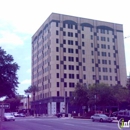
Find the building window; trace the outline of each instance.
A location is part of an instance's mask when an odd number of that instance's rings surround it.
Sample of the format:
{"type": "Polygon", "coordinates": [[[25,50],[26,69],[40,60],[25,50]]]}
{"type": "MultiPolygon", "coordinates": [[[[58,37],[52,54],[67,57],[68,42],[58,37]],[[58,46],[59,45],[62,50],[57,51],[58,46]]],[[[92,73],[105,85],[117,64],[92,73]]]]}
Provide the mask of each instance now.
{"type": "Polygon", "coordinates": [[[59,91],[57,91],[57,97],[61,96],[59,95],[59,91]]]}
{"type": "Polygon", "coordinates": [[[100,56],[100,52],[98,50],[98,56],[100,56]]]}
{"type": "Polygon", "coordinates": [[[79,70],[79,66],[76,66],[76,70],[79,70]]]}
{"type": "Polygon", "coordinates": [[[56,48],[56,52],[59,52],[59,48],[57,46],[56,48]]]}
{"type": "Polygon", "coordinates": [[[91,55],[93,55],[93,51],[91,51],[91,55]]]}
{"type": "Polygon", "coordinates": [[[76,56],[76,62],[80,61],[79,60],[78,56],[77,58],[76,56]]]}
{"type": "Polygon", "coordinates": [[[85,58],[83,58],[83,63],[85,63],[85,58]]]}
{"type": "Polygon", "coordinates": [[[79,79],[79,74],[76,75],[77,79],[79,79]]]}
{"type": "Polygon", "coordinates": [[[67,74],[65,72],[64,74],[64,78],[67,78],[67,74]]]}
{"type": "Polygon", "coordinates": [[[91,33],[92,32],[92,28],[90,28],[91,33]]]}
{"type": "Polygon", "coordinates": [[[109,42],[109,38],[107,38],[107,42],[109,42]]]}
{"type": "Polygon", "coordinates": [[[112,76],[110,76],[110,80],[112,80],[112,76]]]}
{"type": "Polygon", "coordinates": [[[77,29],[77,25],[75,25],[75,29],[77,29]]]}
{"type": "Polygon", "coordinates": [[[83,71],[86,71],[86,67],[84,65],[83,67],[83,71]]]}
{"type": "Polygon", "coordinates": [[[64,67],[65,71],[67,69],[65,64],[64,67]]]}
{"type": "Polygon", "coordinates": [[[116,65],[116,61],[114,61],[114,65],[116,65]]]}
{"type": "Polygon", "coordinates": [[[57,78],[59,78],[59,73],[57,73],[57,78]]]}
{"type": "Polygon", "coordinates": [[[92,59],[92,63],[94,63],[94,59],[92,59]]]}
{"type": "Polygon", "coordinates": [[[110,49],[110,45],[108,45],[108,49],[110,49]]]}
{"type": "Polygon", "coordinates": [[[71,74],[69,74],[69,78],[71,79],[71,74]]]}
{"type": "Polygon", "coordinates": [[[56,67],[56,69],[59,69],[59,64],[57,64],[56,67]]]}
{"type": "Polygon", "coordinates": [[[56,30],[56,35],[58,35],[58,30],[56,30]]]}
{"type": "Polygon", "coordinates": [[[82,54],[85,54],[85,50],[82,50],[82,54]]]}
{"type": "Polygon", "coordinates": [[[98,59],[98,64],[100,64],[100,59],[98,59]]]}
{"type": "Polygon", "coordinates": [[[84,79],[86,79],[86,75],[84,75],[84,79]]]}
{"type": "Polygon", "coordinates": [[[92,67],[92,71],[94,72],[94,67],[92,67]]]}
{"type": "Polygon", "coordinates": [[[84,34],[82,34],[82,38],[84,38],[84,34]]]}
{"type": "Polygon", "coordinates": [[[64,23],[63,22],[63,27],[66,28],[66,24],[64,23]]]}
{"type": "Polygon", "coordinates": [[[56,27],[58,27],[58,22],[56,22],[56,27]]]}
{"type": "Polygon", "coordinates": [[[75,45],[77,46],[78,45],[78,41],[75,41],[75,45]]]}
{"type": "Polygon", "coordinates": [[[100,48],[99,44],[97,44],[97,48],[100,48]]]}
{"type": "Polygon", "coordinates": [[[63,40],[63,44],[66,44],[66,40],[63,40]]]}
{"type": "Polygon", "coordinates": [[[78,54],[78,49],[77,50],[76,48],[75,53],[78,54]]]}
{"type": "Polygon", "coordinates": [[[99,66],[98,71],[101,72],[101,68],[99,66]]]}
{"type": "Polygon", "coordinates": [[[97,36],[97,40],[99,40],[99,36],[97,36]]]}
{"type": "Polygon", "coordinates": [[[79,34],[75,33],[75,37],[78,37],[78,35],[79,34]]]}
{"type": "Polygon", "coordinates": [[[91,47],[93,48],[93,43],[91,43],[91,47]]]}
{"type": "Polygon", "coordinates": [[[56,60],[59,60],[59,56],[56,56],[56,60]]]}
{"type": "Polygon", "coordinates": [[[109,68],[109,72],[112,72],[111,69],[112,68],[109,68]]]}
{"type": "Polygon", "coordinates": [[[91,40],[93,40],[93,35],[90,36],[91,40]]]}
{"type": "Polygon", "coordinates": [[[56,39],[56,43],[59,43],[59,39],[56,39]]]}
{"type": "Polygon", "coordinates": [[[66,52],[66,48],[63,48],[63,52],[66,52]]]}
{"type": "Polygon", "coordinates": [[[64,87],[67,87],[67,82],[64,82],[64,87]]]}
{"type": "Polygon", "coordinates": [[[110,57],[110,53],[108,53],[109,58],[110,57]]]}
{"type": "Polygon", "coordinates": [[[82,46],[84,46],[84,42],[82,42],[82,46]]]}
{"type": "Polygon", "coordinates": [[[64,30],[63,32],[63,36],[66,36],[66,32],[64,30]]]}
{"type": "Polygon", "coordinates": [[[59,82],[57,82],[57,87],[59,87],[59,82]]]}
{"type": "Polygon", "coordinates": [[[66,61],[66,56],[64,56],[64,61],[66,61]]]}

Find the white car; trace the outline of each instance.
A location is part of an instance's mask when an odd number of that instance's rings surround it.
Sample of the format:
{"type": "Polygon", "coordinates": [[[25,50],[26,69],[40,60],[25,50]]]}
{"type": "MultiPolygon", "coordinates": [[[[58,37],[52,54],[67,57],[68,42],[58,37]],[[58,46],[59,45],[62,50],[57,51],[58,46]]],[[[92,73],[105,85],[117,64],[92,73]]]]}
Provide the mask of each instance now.
{"type": "Polygon", "coordinates": [[[12,113],[4,113],[4,120],[7,121],[15,121],[15,118],[12,113]]]}
{"type": "Polygon", "coordinates": [[[114,120],[112,118],[107,116],[104,114],[93,114],[95,115],[91,116],[92,121],[96,121],[105,122],[112,122],[114,120]]]}

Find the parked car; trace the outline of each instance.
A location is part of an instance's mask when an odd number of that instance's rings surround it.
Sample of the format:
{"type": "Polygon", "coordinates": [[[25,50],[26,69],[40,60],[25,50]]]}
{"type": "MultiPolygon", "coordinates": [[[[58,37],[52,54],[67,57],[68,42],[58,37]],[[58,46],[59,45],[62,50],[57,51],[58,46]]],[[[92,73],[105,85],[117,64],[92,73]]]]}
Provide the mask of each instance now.
{"type": "Polygon", "coordinates": [[[4,120],[7,121],[15,121],[15,118],[12,113],[4,113],[4,120]]]}
{"type": "Polygon", "coordinates": [[[67,116],[68,118],[68,114],[63,112],[64,113],[57,113],[56,115],[58,118],[63,117],[64,114],[66,118],[67,116]]]}
{"type": "Polygon", "coordinates": [[[120,110],[118,113],[117,120],[124,119],[124,121],[129,121],[130,119],[130,110],[120,110]]]}
{"type": "Polygon", "coordinates": [[[14,113],[14,116],[17,117],[24,117],[26,116],[22,113],[14,113]]]}
{"type": "Polygon", "coordinates": [[[105,122],[112,122],[114,120],[112,118],[107,116],[108,115],[102,114],[95,114],[91,116],[92,121],[96,121],[105,122]]]}

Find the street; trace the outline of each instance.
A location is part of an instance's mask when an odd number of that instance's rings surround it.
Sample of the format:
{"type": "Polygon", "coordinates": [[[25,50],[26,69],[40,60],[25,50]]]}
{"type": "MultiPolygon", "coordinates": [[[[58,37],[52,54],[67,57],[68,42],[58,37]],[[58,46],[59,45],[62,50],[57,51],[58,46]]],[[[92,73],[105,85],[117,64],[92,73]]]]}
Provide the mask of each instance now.
{"type": "Polygon", "coordinates": [[[110,123],[92,122],[91,120],[87,119],[74,119],[62,118],[48,117],[40,118],[26,117],[24,118],[16,118],[16,121],[12,121],[2,122],[2,130],[119,130],[117,124],[118,123],[110,123]]]}

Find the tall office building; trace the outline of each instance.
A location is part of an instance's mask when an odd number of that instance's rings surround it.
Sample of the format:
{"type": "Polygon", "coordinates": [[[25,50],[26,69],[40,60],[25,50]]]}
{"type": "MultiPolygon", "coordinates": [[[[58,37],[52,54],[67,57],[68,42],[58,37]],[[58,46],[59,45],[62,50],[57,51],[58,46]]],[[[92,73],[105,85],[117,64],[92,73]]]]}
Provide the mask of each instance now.
{"type": "MultiPolygon", "coordinates": [[[[79,82],[85,83],[86,85],[96,83],[105,83],[111,85],[120,84],[125,86],[126,82],[126,68],[124,48],[123,25],[114,23],[100,21],[84,18],[52,13],[32,37],[32,85],[36,85],[39,89],[36,95],[36,101],[32,103],[32,108],[35,104],[35,106],[37,113],[41,113],[53,114],[64,111],[65,104],[64,103],[64,99],[68,99],[67,97],[71,96],[74,89],[76,83],[79,82]]],[[[69,105],[69,103],[66,103],[67,112],[71,112],[69,105]]]]}

